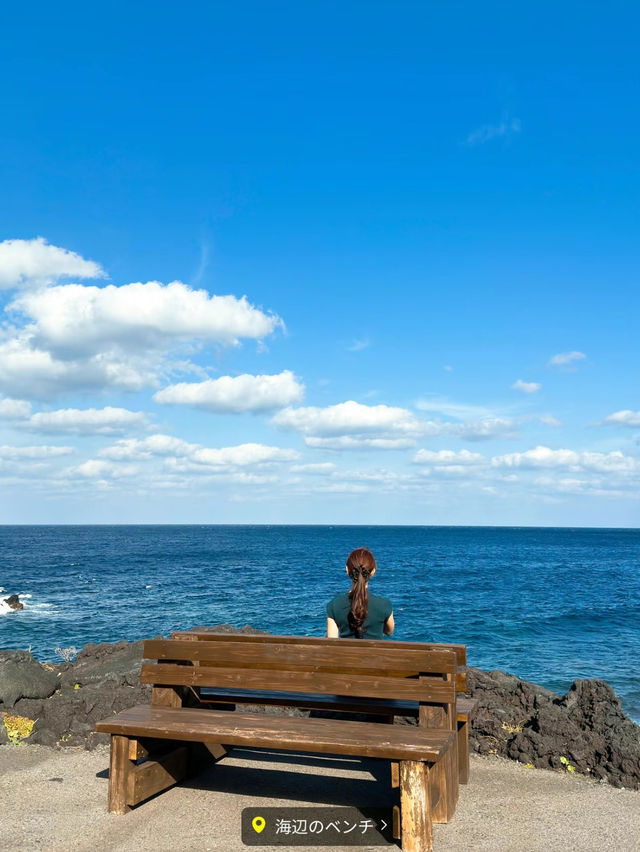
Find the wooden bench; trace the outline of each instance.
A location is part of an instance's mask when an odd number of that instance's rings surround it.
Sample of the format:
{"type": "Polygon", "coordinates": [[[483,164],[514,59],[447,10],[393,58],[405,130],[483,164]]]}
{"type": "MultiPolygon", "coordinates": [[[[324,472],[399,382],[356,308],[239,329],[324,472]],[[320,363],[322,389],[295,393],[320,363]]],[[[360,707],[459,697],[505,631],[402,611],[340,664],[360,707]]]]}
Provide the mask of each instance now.
{"type": "Polygon", "coordinates": [[[179,781],[199,765],[204,754],[217,759],[225,755],[225,746],[242,746],[378,758],[390,761],[400,800],[396,813],[404,851],[419,852],[432,849],[432,822],[446,822],[453,815],[458,795],[457,738],[453,730],[387,724],[384,714],[381,722],[323,719],[212,709],[203,704],[199,693],[204,689],[254,690],[259,695],[266,690],[280,690],[298,697],[305,695],[342,696],[347,699],[416,701],[419,713],[442,706],[450,716],[456,709],[456,656],[451,650],[377,649],[374,657],[361,641],[354,647],[333,644],[329,647],[276,642],[242,642],[218,637],[214,640],[198,639],[147,640],[144,645],[144,659],[159,661],[142,665],[141,681],[153,685],[151,704],[137,706],[96,724],[95,731],[112,734],[109,782],[109,812],[123,814],[135,805],[179,781]]]}
{"type": "Polygon", "coordinates": [[[470,722],[477,709],[477,701],[460,695],[467,690],[466,667],[466,646],[461,644],[424,643],[387,640],[329,639],[325,637],[304,637],[263,634],[239,634],[219,633],[207,627],[197,627],[187,631],[177,631],[171,634],[173,638],[181,638],[193,640],[236,642],[248,644],[269,644],[273,642],[304,647],[328,647],[339,640],[341,647],[355,647],[366,648],[374,657],[377,649],[388,649],[453,651],[456,659],[456,685],[457,697],[455,718],[451,719],[442,709],[429,708],[419,717],[418,703],[408,701],[354,698],[347,700],[344,696],[310,695],[298,696],[271,691],[263,693],[259,701],[256,692],[244,693],[239,690],[208,690],[200,696],[202,701],[234,709],[236,704],[262,704],[297,707],[301,709],[336,711],[346,713],[361,713],[391,717],[402,716],[418,718],[419,724],[435,727],[446,727],[456,730],[459,773],[459,783],[467,784],[469,780],[469,740],[470,722]]]}

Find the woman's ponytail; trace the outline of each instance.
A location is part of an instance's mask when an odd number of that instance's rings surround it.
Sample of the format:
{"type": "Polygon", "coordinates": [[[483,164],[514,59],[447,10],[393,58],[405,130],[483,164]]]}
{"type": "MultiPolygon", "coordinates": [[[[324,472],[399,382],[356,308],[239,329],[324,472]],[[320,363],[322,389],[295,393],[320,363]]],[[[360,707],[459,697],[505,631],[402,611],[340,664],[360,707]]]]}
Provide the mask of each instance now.
{"type": "Polygon", "coordinates": [[[351,602],[351,607],[348,616],[349,625],[355,634],[356,638],[361,638],[366,631],[363,625],[367,615],[368,607],[368,579],[377,567],[372,553],[366,548],[358,548],[349,555],[347,562],[347,569],[352,582],[352,587],[349,595],[351,602]]]}

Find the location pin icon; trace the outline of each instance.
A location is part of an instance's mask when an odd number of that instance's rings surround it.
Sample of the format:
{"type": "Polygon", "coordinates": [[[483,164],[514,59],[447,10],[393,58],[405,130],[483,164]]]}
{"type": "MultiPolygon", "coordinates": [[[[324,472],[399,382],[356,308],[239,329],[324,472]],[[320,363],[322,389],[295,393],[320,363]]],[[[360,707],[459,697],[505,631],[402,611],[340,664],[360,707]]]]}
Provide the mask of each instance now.
{"type": "Polygon", "coordinates": [[[260,816],[255,816],[252,821],[252,826],[257,834],[261,833],[264,828],[266,823],[264,818],[260,816]]]}

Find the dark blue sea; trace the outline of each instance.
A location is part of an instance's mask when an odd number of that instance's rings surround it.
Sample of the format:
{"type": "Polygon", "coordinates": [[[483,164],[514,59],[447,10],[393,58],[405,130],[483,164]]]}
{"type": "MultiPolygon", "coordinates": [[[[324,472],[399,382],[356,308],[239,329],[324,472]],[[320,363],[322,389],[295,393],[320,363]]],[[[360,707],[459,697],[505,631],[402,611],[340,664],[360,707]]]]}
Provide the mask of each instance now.
{"type": "Polygon", "coordinates": [[[501,669],[563,693],[575,678],[601,678],[613,685],[630,717],[640,720],[640,530],[543,528],[281,526],[0,526],[0,598],[15,592],[25,601],[24,612],[0,610],[0,648],[30,648],[39,660],[61,660],[56,650],[97,642],[139,639],[203,624],[251,625],[277,634],[324,635],[326,601],[348,588],[343,566],[350,549],[363,545],[373,549],[379,568],[371,589],[393,600],[396,623],[395,639],[467,643],[469,664],[486,669],[501,669]]]}

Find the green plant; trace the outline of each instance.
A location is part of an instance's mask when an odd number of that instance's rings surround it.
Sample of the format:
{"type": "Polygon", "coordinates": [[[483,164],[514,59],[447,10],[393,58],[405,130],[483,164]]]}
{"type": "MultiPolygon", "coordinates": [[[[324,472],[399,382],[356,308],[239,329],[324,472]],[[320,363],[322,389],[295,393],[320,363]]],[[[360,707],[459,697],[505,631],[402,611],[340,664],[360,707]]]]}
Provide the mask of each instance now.
{"type": "Polygon", "coordinates": [[[565,756],[561,756],[560,759],[561,764],[565,767],[568,772],[573,773],[576,771],[574,765],[570,764],[568,760],[565,756]]]}

